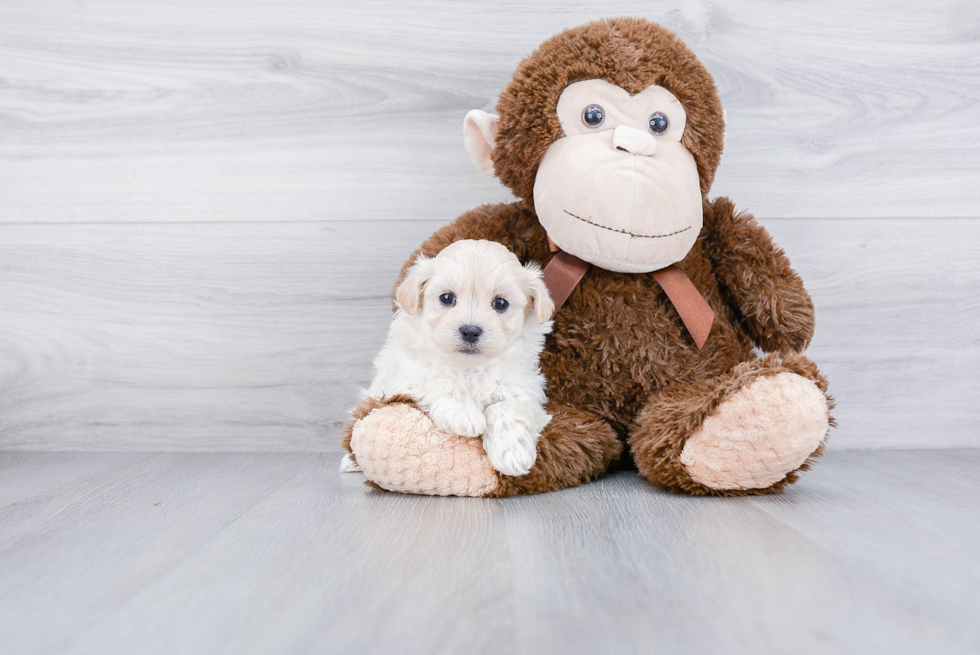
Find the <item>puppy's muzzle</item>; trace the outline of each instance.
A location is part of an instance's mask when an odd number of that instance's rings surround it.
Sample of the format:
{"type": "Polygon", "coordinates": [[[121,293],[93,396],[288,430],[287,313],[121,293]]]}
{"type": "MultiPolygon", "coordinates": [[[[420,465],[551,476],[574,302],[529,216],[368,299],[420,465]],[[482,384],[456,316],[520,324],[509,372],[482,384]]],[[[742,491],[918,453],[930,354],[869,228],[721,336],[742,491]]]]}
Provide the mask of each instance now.
{"type": "Polygon", "coordinates": [[[479,339],[483,331],[481,327],[473,325],[464,325],[459,327],[459,332],[464,342],[471,344],[475,344],[479,339]]]}

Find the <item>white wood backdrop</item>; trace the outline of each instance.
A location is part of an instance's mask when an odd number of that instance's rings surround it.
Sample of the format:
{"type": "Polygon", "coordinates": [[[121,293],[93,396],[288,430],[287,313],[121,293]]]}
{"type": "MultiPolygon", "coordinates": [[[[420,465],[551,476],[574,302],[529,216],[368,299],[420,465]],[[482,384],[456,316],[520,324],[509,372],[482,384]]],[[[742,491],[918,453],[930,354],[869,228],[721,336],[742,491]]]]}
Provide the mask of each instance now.
{"type": "Polygon", "coordinates": [[[550,34],[600,16],[643,15],[676,30],[715,75],[728,115],[728,146],[712,193],[729,196],[762,219],[795,261],[817,303],[818,327],[811,354],[824,367],[840,405],[833,447],[980,446],[980,145],[980,6],[975,1],[681,2],[364,2],[208,0],[164,2],[0,2],[0,449],[336,450],[338,430],[386,330],[390,284],[404,257],[435,228],[476,204],[508,199],[508,192],[469,166],[461,142],[461,119],[470,108],[490,108],[519,60],[550,34]]]}

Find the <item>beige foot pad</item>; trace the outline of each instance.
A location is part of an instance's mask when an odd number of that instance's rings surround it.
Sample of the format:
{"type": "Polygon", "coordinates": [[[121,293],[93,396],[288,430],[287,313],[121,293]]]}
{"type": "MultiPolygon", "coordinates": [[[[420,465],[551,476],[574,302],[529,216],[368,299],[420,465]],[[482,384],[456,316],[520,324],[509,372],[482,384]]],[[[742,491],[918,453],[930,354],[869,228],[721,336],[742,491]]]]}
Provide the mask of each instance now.
{"type": "Polygon", "coordinates": [[[499,487],[499,478],[486,456],[480,438],[466,438],[438,429],[427,416],[416,408],[406,404],[395,404],[376,409],[354,425],[351,443],[357,462],[368,480],[389,491],[416,494],[451,496],[489,496],[499,487]]]}
{"type": "Polygon", "coordinates": [[[812,381],[793,373],[785,372],[770,377],[759,378],[723,402],[704,422],[700,430],[689,438],[681,454],[680,461],[694,481],[711,488],[722,490],[745,489],[764,489],[783,479],[788,473],[799,468],[810,454],[814,452],[826,434],[829,426],[829,415],[826,397],[812,381]]]}

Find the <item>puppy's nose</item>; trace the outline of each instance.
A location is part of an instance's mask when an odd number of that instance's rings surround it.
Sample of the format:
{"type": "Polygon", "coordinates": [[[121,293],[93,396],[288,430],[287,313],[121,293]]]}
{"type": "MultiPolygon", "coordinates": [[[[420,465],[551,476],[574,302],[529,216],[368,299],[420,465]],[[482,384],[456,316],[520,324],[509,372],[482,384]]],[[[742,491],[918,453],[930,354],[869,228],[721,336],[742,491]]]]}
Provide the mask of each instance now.
{"type": "Polygon", "coordinates": [[[464,341],[468,343],[475,343],[481,335],[483,331],[481,327],[473,325],[464,325],[459,328],[459,331],[464,341]]]}

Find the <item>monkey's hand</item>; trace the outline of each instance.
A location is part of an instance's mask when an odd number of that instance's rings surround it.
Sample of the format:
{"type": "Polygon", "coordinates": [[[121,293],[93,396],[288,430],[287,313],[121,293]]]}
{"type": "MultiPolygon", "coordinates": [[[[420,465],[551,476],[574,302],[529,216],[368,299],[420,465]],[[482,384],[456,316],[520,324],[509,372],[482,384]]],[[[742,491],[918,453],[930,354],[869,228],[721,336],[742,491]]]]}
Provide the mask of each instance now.
{"type": "Polygon", "coordinates": [[[783,251],[775,245],[767,231],[748,213],[736,213],[733,203],[727,198],[717,198],[705,206],[704,219],[707,229],[706,248],[720,282],[729,292],[749,334],[757,346],[768,352],[803,352],[811,341],[814,329],[814,308],[810,297],[783,251]]]}

